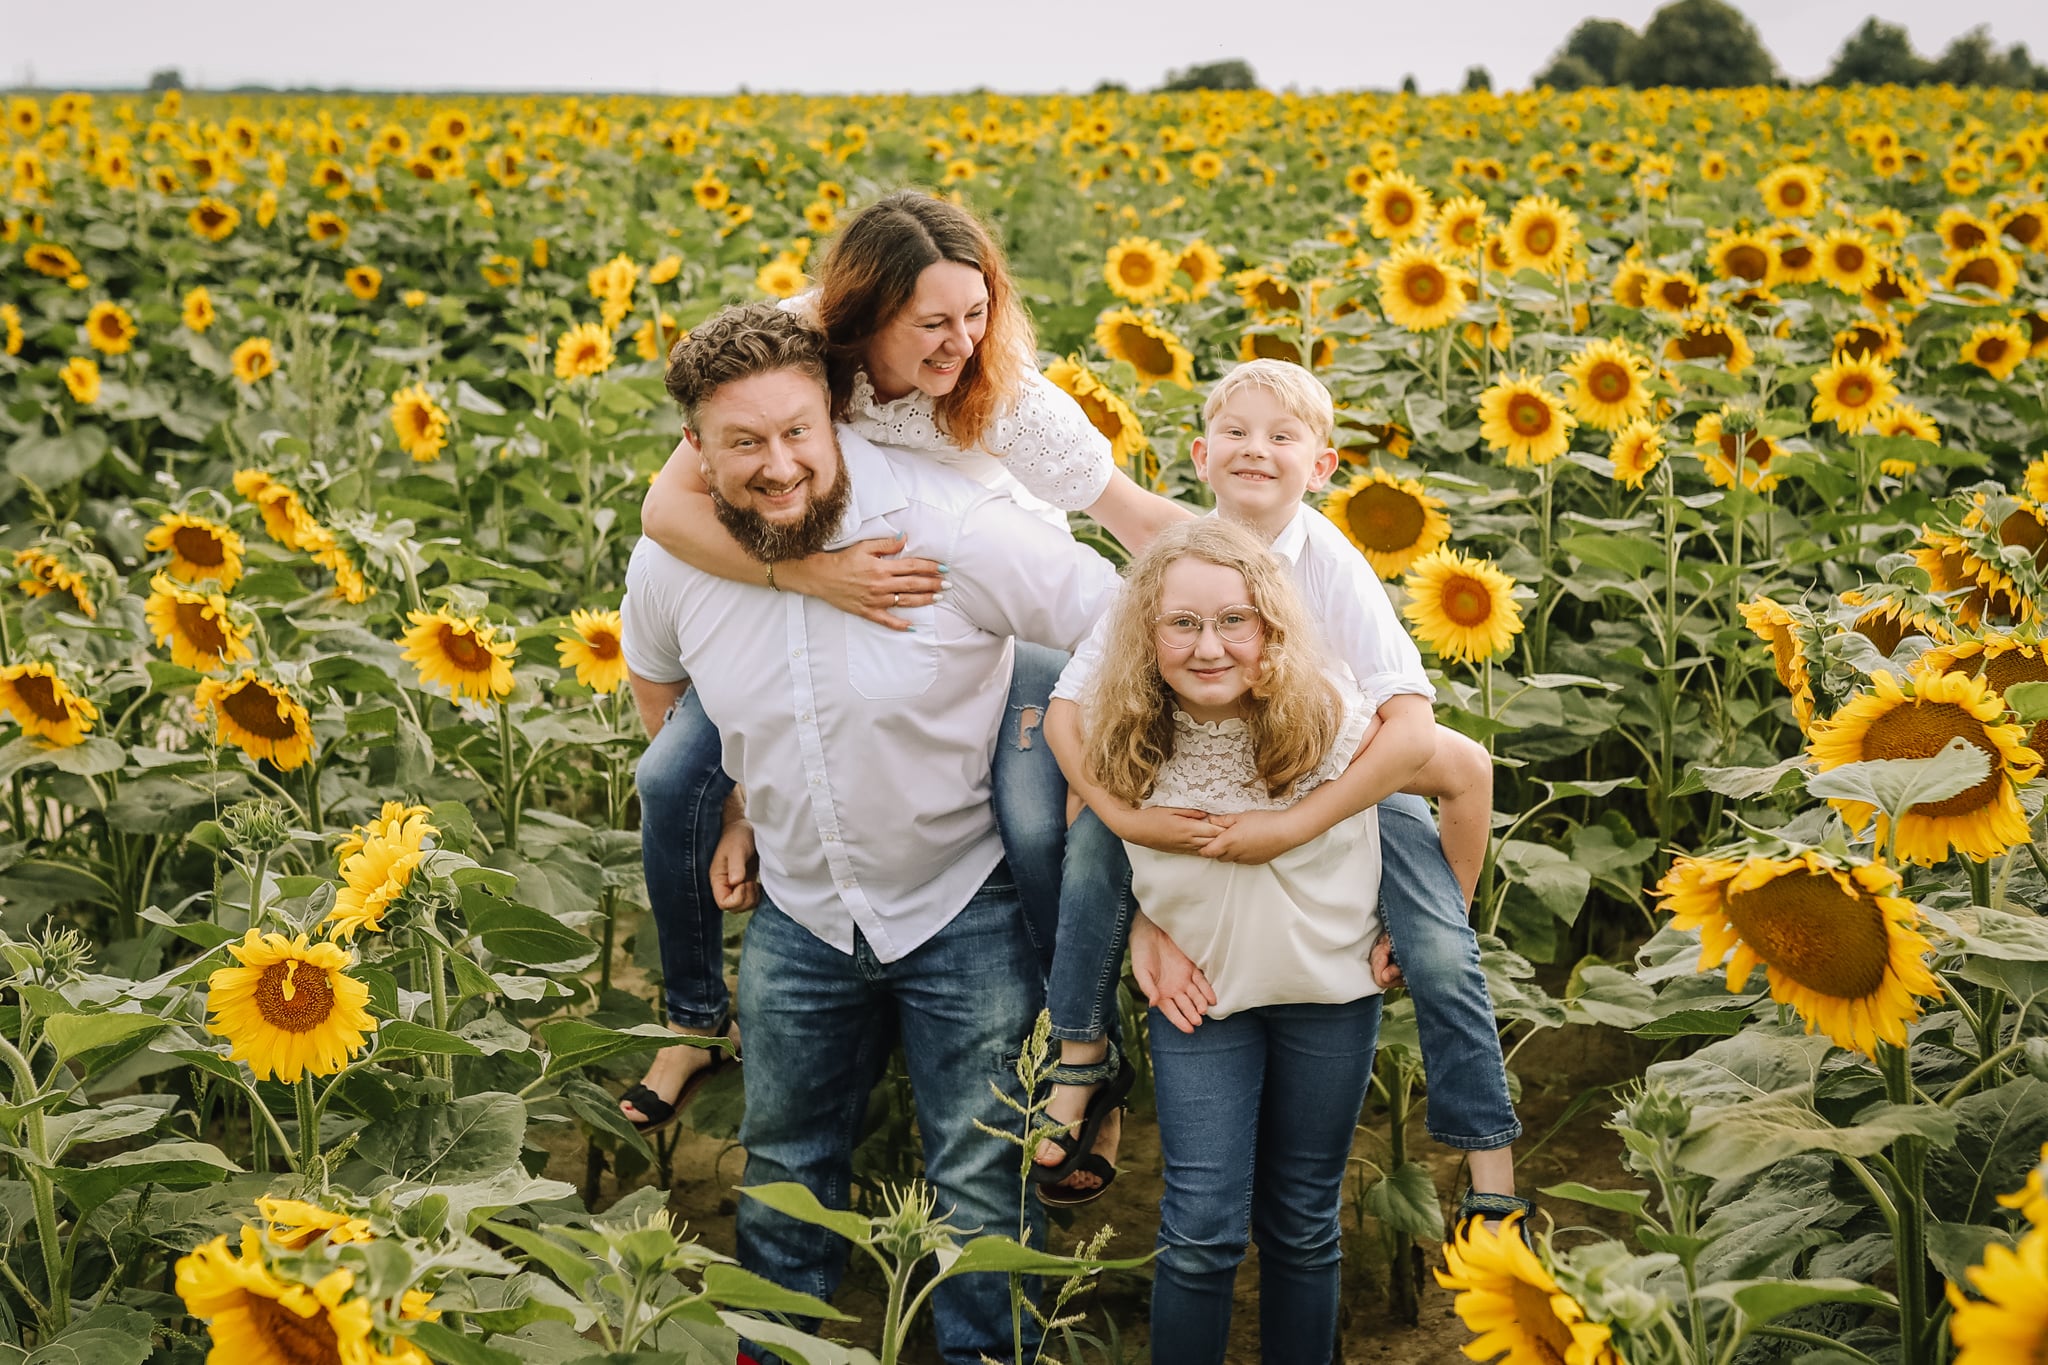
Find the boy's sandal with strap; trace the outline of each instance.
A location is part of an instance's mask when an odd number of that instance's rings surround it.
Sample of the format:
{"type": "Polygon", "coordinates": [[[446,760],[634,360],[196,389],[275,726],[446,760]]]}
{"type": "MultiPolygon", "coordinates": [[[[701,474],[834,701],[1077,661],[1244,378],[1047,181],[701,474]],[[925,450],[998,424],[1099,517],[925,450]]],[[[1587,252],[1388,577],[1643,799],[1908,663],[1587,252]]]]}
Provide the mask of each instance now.
{"type": "Polygon", "coordinates": [[[1461,1198],[1453,1232],[1461,1231],[1475,1218],[1487,1221],[1500,1221],[1519,1214],[1514,1227],[1525,1244],[1534,1249],[1533,1236],[1528,1223],[1534,1215],[1536,1207],[1533,1201],[1518,1196],[1479,1192],[1467,1189],[1461,1198]]]}
{"type": "Polygon", "coordinates": [[[1034,1165],[1029,1178],[1043,1204],[1053,1207],[1074,1207],[1098,1199],[1115,1180],[1118,1168],[1092,1149],[1108,1116],[1124,1108],[1136,1081],[1136,1071],[1111,1043],[1109,1053],[1101,1063],[1073,1067],[1059,1066],[1047,1075],[1048,1083],[1064,1085],[1099,1085],[1084,1110],[1078,1132],[1059,1131],[1046,1137],[1064,1153],[1061,1161],[1052,1166],[1034,1165]],[[1093,1177],[1095,1185],[1079,1188],[1068,1182],[1076,1173],[1093,1177]]]}

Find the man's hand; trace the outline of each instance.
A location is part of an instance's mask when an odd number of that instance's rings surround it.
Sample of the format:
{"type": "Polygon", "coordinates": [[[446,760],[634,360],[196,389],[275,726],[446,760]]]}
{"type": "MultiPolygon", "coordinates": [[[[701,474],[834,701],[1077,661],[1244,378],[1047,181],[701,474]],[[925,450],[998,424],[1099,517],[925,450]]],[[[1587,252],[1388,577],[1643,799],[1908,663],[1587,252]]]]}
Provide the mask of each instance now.
{"type": "Polygon", "coordinates": [[[1291,819],[1289,811],[1250,811],[1235,814],[1213,815],[1208,819],[1223,830],[1199,850],[1202,856],[1226,862],[1245,864],[1263,864],[1305,842],[1297,822],[1291,819]]]}
{"type": "Polygon", "coordinates": [[[1369,952],[1369,961],[1374,981],[1383,991],[1405,986],[1405,977],[1399,964],[1394,955],[1394,945],[1390,934],[1383,931],[1376,940],[1369,952]]]}
{"type": "Polygon", "coordinates": [[[758,866],[753,828],[750,822],[740,819],[726,824],[712,855],[709,876],[714,902],[726,912],[741,912],[755,908],[759,897],[758,866]]]}
{"type": "Polygon", "coordinates": [[[817,598],[850,615],[854,615],[895,630],[909,630],[909,622],[891,613],[893,608],[923,607],[935,601],[944,584],[938,562],[921,558],[898,558],[906,538],[865,540],[837,551],[816,553],[780,568],[783,586],[817,598]]]}
{"type": "Polygon", "coordinates": [[[1110,827],[1121,839],[1163,852],[1199,855],[1223,830],[1223,826],[1201,811],[1166,807],[1148,807],[1134,810],[1112,812],[1115,823],[1110,827]]]}
{"type": "Polygon", "coordinates": [[[1216,1003],[1215,993],[1198,967],[1165,932],[1141,913],[1133,919],[1130,944],[1134,974],[1150,1005],[1158,1009],[1180,1031],[1191,1034],[1200,1023],[1207,1009],[1216,1003]]]}

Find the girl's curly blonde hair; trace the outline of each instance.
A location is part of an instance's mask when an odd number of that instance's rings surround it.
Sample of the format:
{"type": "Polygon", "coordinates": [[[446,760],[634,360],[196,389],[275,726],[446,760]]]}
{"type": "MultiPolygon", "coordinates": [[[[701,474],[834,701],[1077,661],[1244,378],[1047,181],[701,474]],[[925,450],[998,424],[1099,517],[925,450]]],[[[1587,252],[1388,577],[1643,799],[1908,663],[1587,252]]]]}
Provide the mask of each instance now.
{"type": "Polygon", "coordinates": [[[1189,557],[1238,571],[1264,623],[1260,673],[1246,701],[1244,718],[1251,734],[1257,775],[1273,799],[1280,799],[1322,762],[1335,742],[1343,720],[1342,698],[1328,674],[1317,632],[1285,569],[1251,531],[1212,515],[1177,524],[1160,533],[1147,550],[1133,561],[1109,616],[1105,652],[1084,707],[1085,760],[1090,778],[1117,798],[1136,807],[1151,794],[1160,768],[1172,752],[1175,697],[1160,674],[1154,619],[1161,609],[1163,577],[1170,564],[1189,557]]]}

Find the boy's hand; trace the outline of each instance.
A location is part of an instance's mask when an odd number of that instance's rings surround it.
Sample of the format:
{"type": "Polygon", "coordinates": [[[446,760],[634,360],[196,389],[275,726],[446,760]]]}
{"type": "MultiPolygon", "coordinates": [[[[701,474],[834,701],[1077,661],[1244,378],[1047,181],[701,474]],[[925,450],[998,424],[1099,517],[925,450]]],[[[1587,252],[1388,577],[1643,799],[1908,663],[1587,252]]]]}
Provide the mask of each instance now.
{"type": "Polygon", "coordinates": [[[1133,972],[1150,1005],[1157,1009],[1180,1031],[1191,1034],[1201,1022],[1206,1010],[1216,1003],[1215,994],[1202,972],[1167,934],[1141,913],[1134,917],[1130,938],[1133,972]]]}
{"type": "Polygon", "coordinates": [[[756,907],[759,895],[758,866],[753,828],[747,820],[734,820],[726,825],[714,850],[709,871],[709,878],[714,901],[721,909],[730,912],[748,911],[756,907]]]}
{"type": "Polygon", "coordinates": [[[1305,842],[1299,829],[1286,811],[1249,811],[1240,813],[1208,816],[1211,822],[1222,827],[1222,832],[1200,849],[1201,855],[1221,861],[1242,864],[1263,864],[1305,842]]]}
{"type": "Polygon", "coordinates": [[[1399,964],[1394,955],[1394,945],[1390,934],[1383,931],[1376,940],[1369,952],[1369,963],[1375,983],[1383,990],[1389,990],[1406,985],[1405,977],[1399,964]]]}
{"type": "Polygon", "coordinates": [[[1161,807],[1149,807],[1115,815],[1117,823],[1111,830],[1124,840],[1163,852],[1199,855],[1224,830],[1220,821],[1197,810],[1161,807]]]}

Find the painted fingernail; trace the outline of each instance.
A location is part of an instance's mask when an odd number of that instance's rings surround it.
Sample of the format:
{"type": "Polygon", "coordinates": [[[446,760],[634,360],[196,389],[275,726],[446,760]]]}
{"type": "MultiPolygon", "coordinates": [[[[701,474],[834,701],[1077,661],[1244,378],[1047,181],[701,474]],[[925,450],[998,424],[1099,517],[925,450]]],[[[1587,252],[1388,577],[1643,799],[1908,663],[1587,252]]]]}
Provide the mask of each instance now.
{"type": "Polygon", "coordinates": [[[943,575],[950,572],[950,567],[948,564],[940,563],[938,567],[939,572],[943,575]]]}

